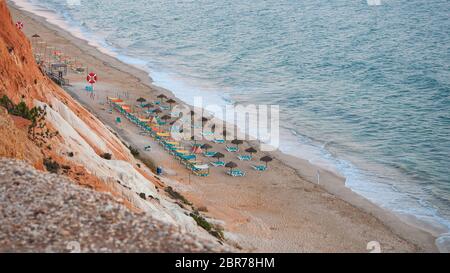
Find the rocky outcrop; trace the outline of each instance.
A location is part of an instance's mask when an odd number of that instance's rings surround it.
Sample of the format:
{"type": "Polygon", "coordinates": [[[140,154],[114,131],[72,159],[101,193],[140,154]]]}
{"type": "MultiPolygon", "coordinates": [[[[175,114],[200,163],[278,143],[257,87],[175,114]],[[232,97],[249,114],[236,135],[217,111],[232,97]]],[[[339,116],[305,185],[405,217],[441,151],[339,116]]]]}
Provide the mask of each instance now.
{"type": "Polygon", "coordinates": [[[29,140],[27,135],[26,130],[30,122],[22,118],[9,115],[5,108],[0,107],[0,156],[2,156],[24,160],[33,165],[37,168],[42,169],[43,156],[39,149],[29,140]]]}
{"type": "Polygon", "coordinates": [[[21,161],[0,158],[0,252],[209,252],[224,251],[228,249],[213,242],[199,238],[192,234],[184,232],[177,226],[159,221],[150,215],[133,213],[117,203],[111,195],[97,192],[76,186],[66,178],[58,175],[39,172],[21,161]]]}

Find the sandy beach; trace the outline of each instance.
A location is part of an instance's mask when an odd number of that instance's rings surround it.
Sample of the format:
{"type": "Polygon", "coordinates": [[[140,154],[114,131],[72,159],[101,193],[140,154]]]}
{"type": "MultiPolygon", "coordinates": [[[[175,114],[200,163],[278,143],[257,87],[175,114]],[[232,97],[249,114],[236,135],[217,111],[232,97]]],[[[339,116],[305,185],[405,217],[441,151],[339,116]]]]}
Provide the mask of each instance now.
{"type": "MultiPolygon", "coordinates": [[[[343,177],[326,170],[321,170],[320,184],[316,184],[315,177],[318,168],[307,161],[276,152],[264,153],[259,151],[254,157],[259,158],[265,155],[271,155],[274,159],[266,172],[255,172],[250,166],[256,162],[237,161],[235,154],[227,153],[224,145],[207,142],[213,146],[212,150],[226,154],[224,161],[234,160],[248,174],[244,177],[231,177],[226,174],[224,168],[211,168],[211,174],[207,177],[196,177],[151,138],[140,135],[140,128],[124,119],[119,125],[115,121],[120,114],[114,111],[110,113],[104,104],[107,96],[123,95],[126,90],[128,95],[125,101],[135,105],[137,98],[143,97],[150,101],[155,101],[157,95],[163,93],[181,103],[170,91],[154,86],[147,72],[123,63],[115,58],[100,51],[86,42],[71,35],[64,30],[47,22],[43,18],[19,9],[8,2],[14,18],[25,23],[24,32],[29,38],[37,32],[45,42],[71,56],[87,66],[99,76],[99,81],[95,86],[96,99],[92,99],[84,89],[86,84],[85,73],[79,74],[69,71],[70,86],[65,88],[69,93],[116,133],[126,143],[139,149],[141,155],[149,159],[159,166],[163,166],[165,173],[163,182],[185,195],[197,208],[204,207],[206,214],[224,227],[226,240],[232,245],[238,246],[245,251],[260,252],[369,252],[368,243],[374,241],[379,242],[382,252],[436,252],[435,237],[442,231],[428,227],[421,226],[413,220],[398,216],[377,206],[345,187],[343,177]],[[152,147],[151,151],[143,150],[148,144],[152,147]]],[[[245,142],[240,149],[246,149],[256,143],[245,142]]],[[[201,157],[206,162],[214,160],[201,157]]]]}

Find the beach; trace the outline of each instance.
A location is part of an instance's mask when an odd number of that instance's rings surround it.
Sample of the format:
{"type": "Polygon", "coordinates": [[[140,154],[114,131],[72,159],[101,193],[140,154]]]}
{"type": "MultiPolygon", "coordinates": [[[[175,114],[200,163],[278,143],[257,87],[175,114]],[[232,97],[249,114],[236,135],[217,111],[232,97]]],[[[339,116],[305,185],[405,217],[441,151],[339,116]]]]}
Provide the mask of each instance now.
{"type": "MultiPolygon", "coordinates": [[[[139,149],[141,155],[150,159],[157,165],[164,168],[164,182],[184,195],[199,208],[204,207],[207,215],[222,225],[228,242],[248,251],[261,252],[368,252],[367,244],[372,241],[380,242],[382,252],[435,252],[434,238],[442,231],[427,227],[430,232],[419,229],[411,219],[407,222],[399,217],[373,204],[344,186],[344,178],[326,170],[321,170],[321,177],[319,185],[314,179],[318,168],[306,161],[276,152],[266,153],[258,152],[254,158],[269,154],[276,159],[269,164],[269,169],[263,173],[251,170],[250,162],[239,162],[239,167],[247,172],[246,177],[234,178],[226,175],[224,168],[212,168],[210,177],[195,177],[151,138],[140,135],[140,129],[124,119],[118,126],[116,122],[117,112],[109,113],[101,103],[105,102],[107,96],[113,97],[119,94],[128,94],[126,100],[133,105],[139,96],[152,101],[161,93],[178,101],[170,91],[154,86],[147,72],[123,63],[63,30],[47,22],[42,18],[10,6],[13,17],[26,23],[24,31],[28,37],[36,33],[45,41],[86,65],[100,77],[95,86],[96,99],[94,100],[84,90],[86,83],[85,74],[77,74],[70,71],[68,76],[71,85],[65,89],[104,123],[108,125],[126,143],[139,149]],[[148,152],[143,149],[147,144],[153,148],[148,152]]],[[[226,154],[225,161],[237,161],[234,155],[226,152],[223,145],[212,144],[212,149],[226,154]]],[[[249,148],[253,143],[245,142],[241,149],[249,148]]]]}

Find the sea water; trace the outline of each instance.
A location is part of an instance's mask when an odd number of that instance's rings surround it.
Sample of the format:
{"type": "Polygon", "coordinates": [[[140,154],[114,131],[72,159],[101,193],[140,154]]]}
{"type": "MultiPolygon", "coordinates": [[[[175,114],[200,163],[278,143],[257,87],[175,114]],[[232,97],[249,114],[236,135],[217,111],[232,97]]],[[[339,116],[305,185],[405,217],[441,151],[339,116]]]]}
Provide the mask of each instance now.
{"type": "Polygon", "coordinates": [[[282,131],[281,150],[335,170],[345,176],[347,186],[383,207],[399,213],[412,215],[437,226],[450,228],[450,4],[448,0],[386,0],[378,1],[356,0],[269,0],[263,1],[215,0],[137,0],[133,1],[111,0],[81,0],[79,6],[60,0],[23,0],[17,2],[37,12],[53,12],[53,16],[45,15],[50,20],[62,20],[73,33],[125,62],[147,69],[156,84],[173,91],[176,96],[188,102],[194,95],[203,96],[206,103],[223,104],[231,102],[280,105],[282,131]]]}

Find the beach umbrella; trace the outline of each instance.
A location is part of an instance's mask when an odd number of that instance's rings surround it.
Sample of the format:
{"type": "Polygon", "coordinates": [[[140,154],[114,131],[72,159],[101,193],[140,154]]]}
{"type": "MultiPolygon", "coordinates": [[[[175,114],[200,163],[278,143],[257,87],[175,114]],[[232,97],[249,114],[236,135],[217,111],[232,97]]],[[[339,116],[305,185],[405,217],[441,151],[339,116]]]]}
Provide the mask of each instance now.
{"type": "Polygon", "coordinates": [[[163,112],[162,111],[162,110],[158,108],[154,110],[153,113],[155,113],[157,115],[163,112]]]}
{"type": "Polygon", "coordinates": [[[165,102],[169,104],[170,108],[171,110],[172,108],[172,104],[176,103],[176,101],[172,99],[169,99],[165,102]]]}
{"type": "Polygon", "coordinates": [[[226,164],[225,163],[225,167],[230,168],[231,172],[232,170],[232,169],[237,167],[238,166],[235,162],[231,161],[229,162],[226,164]]]}
{"type": "Polygon", "coordinates": [[[36,34],[35,33],[32,37],[32,42],[34,46],[36,51],[38,51],[37,54],[34,55],[40,54],[39,53],[39,50],[40,52],[37,41],[40,37],[40,35],[36,34]]]}
{"type": "Polygon", "coordinates": [[[214,148],[212,146],[206,143],[207,144],[204,144],[200,147],[206,151],[208,151],[208,149],[214,148]]]}
{"type": "Polygon", "coordinates": [[[259,160],[266,163],[266,168],[269,161],[270,163],[273,159],[272,157],[268,156],[264,156],[259,160]]]}
{"type": "Polygon", "coordinates": [[[191,140],[195,141],[194,142],[194,147],[197,143],[197,140],[194,135],[192,137],[191,135],[191,140]]]}
{"type": "Polygon", "coordinates": [[[257,152],[257,150],[255,148],[251,147],[245,150],[248,154],[249,153],[252,154],[257,152]]]}
{"type": "Polygon", "coordinates": [[[213,156],[218,159],[216,160],[219,161],[220,161],[220,158],[224,158],[225,156],[225,155],[219,152],[218,152],[213,156]]]}
{"type": "MultiPolygon", "coordinates": [[[[36,39],[40,38],[40,35],[36,34],[32,35],[32,40],[38,40],[36,39]]],[[[34,41],[34,43],[35,47],[37,43],[35,42],[37,41],[34,41]]]]}
{"type": "Polygon", "coordinates": [[[171,116],[169,115],[165,115],[161,117],[161,119],[166,121],[171,119],[171,116]]]}
{"type": "Polygon", "coordinates": [[[238,139],[235,139],[230,142],[235,145],[236,145],[237,148],[240,144],[243,144],[243,141],[238,139]]]}
{"type": "Polygon", "coordinates": [[[142,106],[143,107],[144,107],[148,109],[148,111],[151,107],[155,106],[151,103],[148,103],[142,106]]]}
{"type": "Polygon", "coordinates": [[[203,117],[201,118],[202,124],[203,127],[205,124],[209,119],[205,117],[203,117]]]}
{"type": "Polygon", "coordinates": [[[161,100],[160,101],[162,104],[162,100],[167,98],[167,96],[163,94],[161,94],[156,97],[161,100]]]}
{"type": "Polygon", "coordinates": [[[140,103],[142,105],[145,101],[146,103],[146,99],[142,97],[139,97],[136,101],[140,103]]]}

